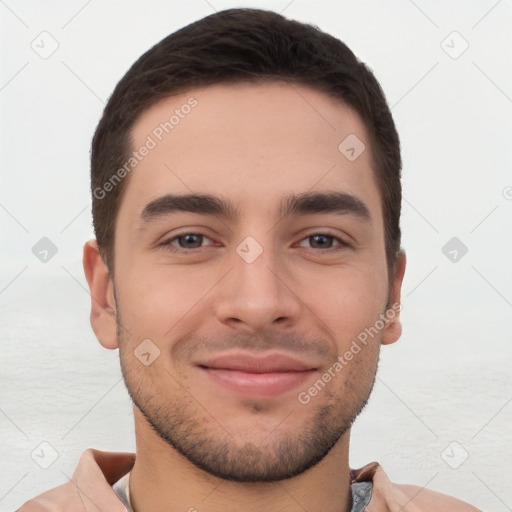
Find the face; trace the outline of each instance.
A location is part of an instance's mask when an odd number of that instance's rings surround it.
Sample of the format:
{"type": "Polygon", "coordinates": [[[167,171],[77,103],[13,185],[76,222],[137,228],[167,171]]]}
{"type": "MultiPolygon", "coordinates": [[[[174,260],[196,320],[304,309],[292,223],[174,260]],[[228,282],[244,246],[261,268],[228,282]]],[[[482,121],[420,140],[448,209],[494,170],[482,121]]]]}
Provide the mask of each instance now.
{"type": "Polygon", "coordinates": [[[117,329],[107,320],[97,321],[95,330],[101,342],[110,348],[119,347],[123,376],[141,423],[197,466],[219,477],[241,481],[272,481],[297,475],[322,460],[347,433],[351,424],[368,399],[375,378],[380,344],[393,342],[401,335],[397,316],[385,316],[387,310],[399,297],[403,268],[388,286],[381,201],[371,165],[370,144],[363,122],[350,108],[309,87],[279,83],[223,85],[195,89],[159,102],[141,115],[132,129],[133,148],[149,147],[128,178],[116,224],[115,252],[114,313],[117,329]],[[357,158],[340,143],[353,133],[367,147],[357,158]]]}

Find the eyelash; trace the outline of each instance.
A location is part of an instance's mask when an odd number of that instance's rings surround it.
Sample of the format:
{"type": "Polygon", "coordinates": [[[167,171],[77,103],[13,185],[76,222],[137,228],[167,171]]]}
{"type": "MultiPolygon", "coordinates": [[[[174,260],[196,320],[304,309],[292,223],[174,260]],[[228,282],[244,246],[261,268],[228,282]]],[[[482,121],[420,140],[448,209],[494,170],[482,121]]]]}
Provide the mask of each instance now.
{"type": "MultiPolygon", "coordinates": [[[[163,249],[172,252],[186,254],[196,252],[201,249],[209,246],[203,246],[191,249],[180,247],[176,247],[172,245],[172,242],[176,241],[180,238],[190,235],[201,236],[204,238],[211,240],[211,238],[204,234],[199,232],[187,232],[175,236],[159,244],[163,249]]],[[[319,251],[326,253],[336,252],[348,248],[349,244],[342,239],[334,235],[324,232],[315,232],[301,239],[301,242],[316,236],[321,236],[332,239],[338,243],[338,245],[333,247],[329,247],[325,249],[312,247],[306,248],[312,251],[319,251]]]]}

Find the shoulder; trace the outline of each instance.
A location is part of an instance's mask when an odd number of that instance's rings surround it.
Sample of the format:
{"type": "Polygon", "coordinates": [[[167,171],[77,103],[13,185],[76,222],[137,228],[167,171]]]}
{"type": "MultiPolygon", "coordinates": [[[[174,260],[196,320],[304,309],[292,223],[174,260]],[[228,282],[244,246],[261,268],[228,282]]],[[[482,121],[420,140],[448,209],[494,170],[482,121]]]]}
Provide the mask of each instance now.
{"type": "Polygon", "coordinates": [[[481,510],[469,504],[454,497],[431,490],[426,488],[413,485],[399,484],[392,484],[398,493],[403,494],[409,502],[414,504],[421,512],[439,512],[443,511],[452,512],[481,512],[481,510]]]}
{"type": "Polygon", "coordinates": [[[54,488],[24,503],[16,512],[67,512],[71,511],[78,512],[90,512],[100,510],[112,512],[123,512],[127,510],[115,493],[111,486],[132,468],[135,458],[135,454],[126,452],[108,452],[89,448],[83,453],[71,479],[67,483],[54,488]]]}
{"type": "Polygon", "coordinates": [[[352,478],[353,482],[362,481],[373,481],[372,497],[367,507],[367,512],[441,512],[481,512],[481,510],[456,498],[422,487],[414,485],[398,484],[392,482],[378,462],[373,462],[360,469],[352,471],[352,478]]]}

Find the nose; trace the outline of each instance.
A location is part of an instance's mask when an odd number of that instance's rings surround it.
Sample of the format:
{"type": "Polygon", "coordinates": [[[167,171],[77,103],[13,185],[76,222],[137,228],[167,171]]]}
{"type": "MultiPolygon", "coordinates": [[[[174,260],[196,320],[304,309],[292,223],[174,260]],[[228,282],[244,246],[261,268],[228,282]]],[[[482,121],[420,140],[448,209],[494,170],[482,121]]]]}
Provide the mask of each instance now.
{"type": "Polygon", "coordinates": [[[222,323],[236,329],[242,329],[247,332],[257,332],[277,327],[286,328],[293,327],[297,323],[301,313],[302,303],[294,291],[291,277],[286,271],[284,263],[269,250],[263,250],[259,256],[253,261],[244,258],[242,252],[233,255],[233,268],[218,290],[214,308],[217,319],[222,323]]]}

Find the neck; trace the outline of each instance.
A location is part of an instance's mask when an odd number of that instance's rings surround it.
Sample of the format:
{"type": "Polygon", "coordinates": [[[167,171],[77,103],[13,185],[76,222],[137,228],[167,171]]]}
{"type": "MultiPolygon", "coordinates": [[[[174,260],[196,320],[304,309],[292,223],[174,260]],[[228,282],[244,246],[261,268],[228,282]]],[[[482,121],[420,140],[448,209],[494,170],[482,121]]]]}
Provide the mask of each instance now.
{"type": "Polygon", "coordinates": [[[321,510],[325,512],[349,512],[351,504],[350,473],[348,463],[348,444],[350,431],[346,432],[323,460],[305,472],[292,478],[275,482],[255,483],[234,482],[221,479],[199,469],[158,436],[149,426],[135,407],[136,459],[130,475],[130,497],[132,506],[135,512],[204,512],[231,512],[243,510],[245,512],[302,512],[306,510],[321,510]]]}

